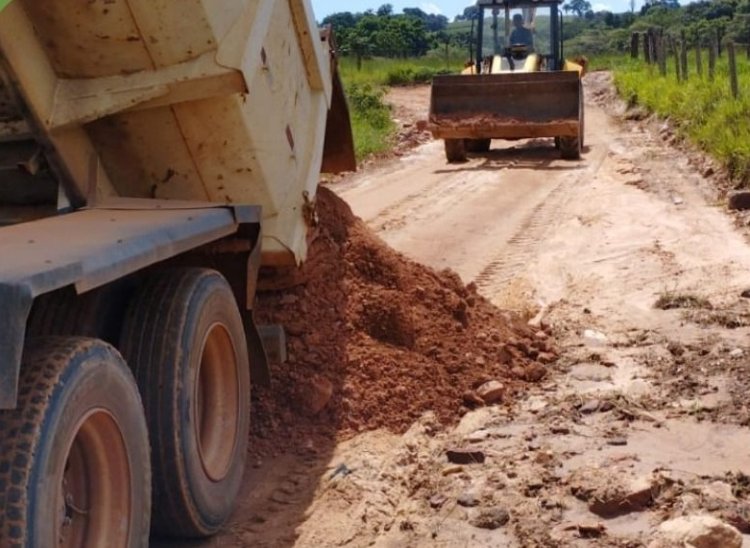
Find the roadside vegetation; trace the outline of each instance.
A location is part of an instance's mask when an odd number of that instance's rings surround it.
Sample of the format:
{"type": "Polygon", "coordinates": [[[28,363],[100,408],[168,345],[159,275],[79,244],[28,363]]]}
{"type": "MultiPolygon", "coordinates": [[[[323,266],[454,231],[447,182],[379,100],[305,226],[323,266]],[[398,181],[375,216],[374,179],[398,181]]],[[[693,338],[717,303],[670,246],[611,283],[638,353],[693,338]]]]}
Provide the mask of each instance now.
{"type": "Polygon", "coordinates": [[[355,59],[345,57],[340,60],[340,69],[349,100],[355,141],[355,148],[358,160],[388,151],[393,145],[393,141],[397,128],[393,122],[390,109],[384,100],[388,87],[430,83],[433,77],[438,74],[458,72],[463,65],[462,59],[455,55],[446,57],[437,54],[414,58],[401,59],[387,58],[370,58],[358,68],[355,59]]]}
{"type": "MultiPolygon", "coordinates": [[[[715,78],[711,82],[705,74],[701,77],[694,73],[687,81],[676,81],[674,62],[670,60],[666,77],[659,76],[658,67],[624,57],[611,63],[618,92],[632,105],[641,105],[651,112],[670,120],[682,136],[691,140],[723,163],[737,182],[743,185],[750,183],[750,96],[746,92],[735,99],[731,94],[726,56],[718,60],[715,78]]],[[[750,68],[748,59],[740,58],[738,62],[738,77],[740,90],[750,90],[750,68]]]]}

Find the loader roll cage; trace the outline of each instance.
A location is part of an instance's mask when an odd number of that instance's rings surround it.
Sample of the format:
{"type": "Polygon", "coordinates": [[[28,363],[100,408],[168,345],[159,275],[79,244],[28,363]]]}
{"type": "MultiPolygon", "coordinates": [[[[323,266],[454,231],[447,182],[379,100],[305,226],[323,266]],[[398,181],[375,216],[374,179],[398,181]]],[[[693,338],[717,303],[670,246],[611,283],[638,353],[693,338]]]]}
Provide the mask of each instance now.
{"type": "Polygon", "coordinates": [[[512,12],[517,9],[523,14],[525,27],[534,33],[536,42],[541,42],[548,47],[536,47],[535,52],[541,57],[544,70],[552,71],[561,70],[563,66],[562,21],[560,14],[560,6],[563,0],[479,0],[476,5],[478,9],[478,20],[476,26],[476,57],[474,61],[477,74],[483,73],[483,64],[488,57],[500,55],[508,59],[508,63],[513,67],[513,60],[532,52],[517,44],[508,44],[508,38],[511,34],[512,23],[511,22],[512,12]],[[549,28],[543,37],[539,36],[536,26],[537,14],[540,10],[548,18],[549,28]],[[486,40],[487,21],[490,17],[491,21],[489,28],[492,33],[492,51],[488,51],[486,40]],[[504,32],[501,43],[500,14],[504,14],[504,32]]]}

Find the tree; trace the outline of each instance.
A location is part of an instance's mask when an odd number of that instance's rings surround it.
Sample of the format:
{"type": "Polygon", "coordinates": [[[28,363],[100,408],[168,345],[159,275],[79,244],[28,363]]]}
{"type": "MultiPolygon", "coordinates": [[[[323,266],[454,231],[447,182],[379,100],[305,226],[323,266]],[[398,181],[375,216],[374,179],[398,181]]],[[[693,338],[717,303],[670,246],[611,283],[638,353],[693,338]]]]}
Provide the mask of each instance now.
{"type": "Polygon", "coordinates": [[[378,9],[376,13],[378,17],[388,17],[392,15],[393,13],[393,5],[391,4],[382,4],[378,9]]]}
{"type": "Polygon", "coordinates": [[[370,37],[354,31],[347,42],[344,52],[355,56],[357,69],[359,72],[362,68],[363,59],[370,57],[373,54],[374,46],[370,37]]]}
{"type": "Polygon", "coordinates": [[[356,25],[357,19],[355,15],[350,12],[338,12],[325,17],[322,22],[323,25],[331,25],[337,33],[344,29],[351,29],[356,25]]]}
{"type": "Polygon", "coordinates": [[[468,7],[464,9],[463,13],[456,17],[456,21],[464,21],[477,19],[479,14],[479,8],[475,5],[468,7]]]}
{"type": "Polygon", "coordinates": [[[587,12],[591,11],[591,3],[587,0],[571,0],[562,8],[564,9],[569,8],[565,11],[571,11],[575,13],[578,17],[583,17],[587,12]]]}

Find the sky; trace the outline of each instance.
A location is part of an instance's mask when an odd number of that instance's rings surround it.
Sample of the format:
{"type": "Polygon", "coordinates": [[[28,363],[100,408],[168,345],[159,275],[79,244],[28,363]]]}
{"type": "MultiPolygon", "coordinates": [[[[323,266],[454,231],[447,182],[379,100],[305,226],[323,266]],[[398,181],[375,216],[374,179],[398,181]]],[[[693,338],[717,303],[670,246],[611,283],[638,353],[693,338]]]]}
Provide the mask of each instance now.
{"type": "MultiPolygon", "coordinates": [[[[344,11],[357,12],[362,12],[368,9],[376,9],[385,2],[394,5],[394,10],[399,14],[404,7],[418,7],[428,13],[443,14],[451,20],[458,14],[463,12],[464,8],[474,4],[474,0],[409,0],[405,1],[397,0],[348,0],[344,2],[340,0],[312,0],[313,8],[317,19],[319,20],[332,13],[344,11]]],[[[629,11],[629,0],[590,0],[594,11],[606,10],[616,12],[629,11]]],[[[636,0],[636,9],[642,5],[643,0],[636,0]]]]}

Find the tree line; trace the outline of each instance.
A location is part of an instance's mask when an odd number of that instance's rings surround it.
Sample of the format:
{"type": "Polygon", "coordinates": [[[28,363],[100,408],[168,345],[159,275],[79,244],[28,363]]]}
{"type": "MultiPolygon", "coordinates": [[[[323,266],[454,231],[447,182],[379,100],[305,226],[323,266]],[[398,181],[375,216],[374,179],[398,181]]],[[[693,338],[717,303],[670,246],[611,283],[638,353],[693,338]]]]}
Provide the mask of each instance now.
{"type": "Polygon", "coordinates": [[[384,4],[376,10],[369,10],[360,13],[340,12],[332,14],[323,19],[322,24],[333,26],[339,47],[343,54],[355,56],[360,64],[363,58],[372,56],[393,57],[417,57],[425,55],[428,51],[438,46],[456,42],[464,43],[469,39],[468,35],[457,37],[446,32],[449,25],[449,19],[443,15],[427,13],[419,8],[406,8],[399,14],[395,13],[392,4],[384,4]]]}
{"type": "MultiPolygon", "coordinates": [[[[623,52],[628,48],[630,33],[655,27],[678,33],[684,31],[690,40],[694,42],[717,36],[741,43],[750,43],[750,0],[702,0],[681,6],[678,0],[649,0],[636,12],[634,0],[630,2],[630,10],[622,13],[606,11],[593,11],[589,0],[567,0],[562,9],[566,16],[563,31],[567,52],[588,55],[623,52]]],[[[392,4],[383,4],[379,8],[359,13],[345,11],[329,15],[321,23],[333,25],[340,50],[346,55],[356,57],[359,63],[370,56],[391,57],[421,57],[433,49],[442,48],[447,53],[449,48],[469,52],[471,48],[471,21],[477,19],[478,9],[475,5],[469,6],[452,21],[440,14],[429,14],[418,8],[406,8],[400,13],[395,13],[392,4]]]]}

